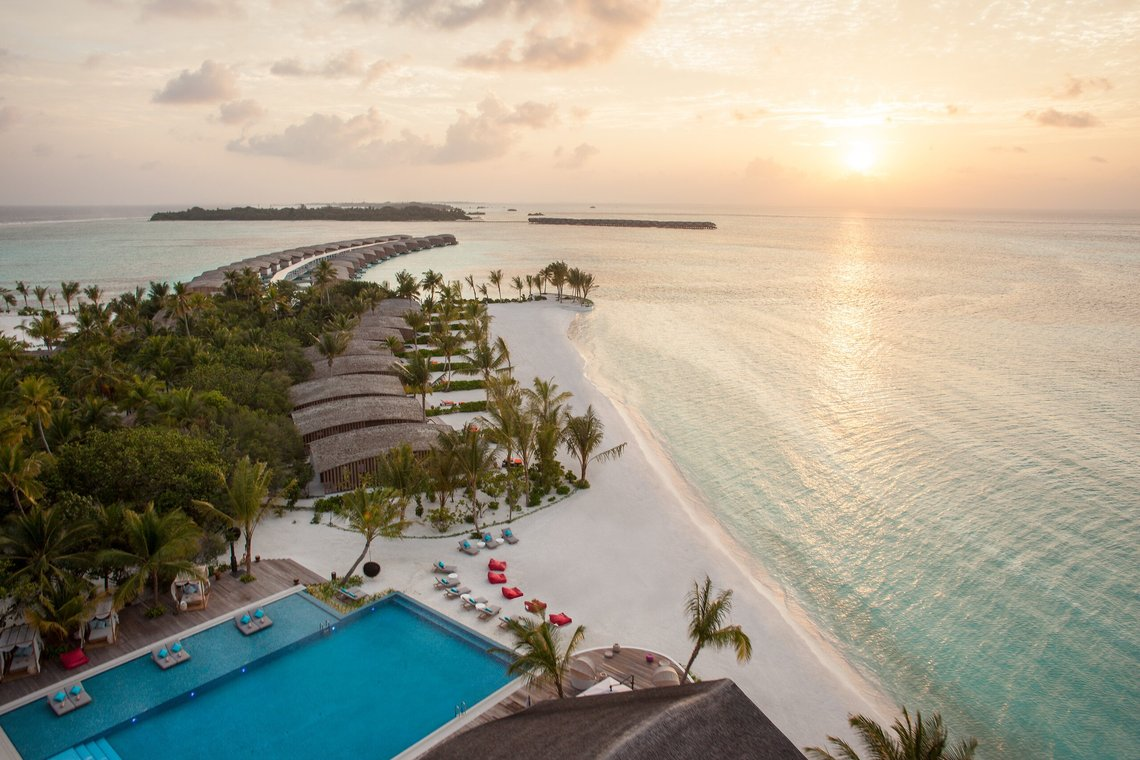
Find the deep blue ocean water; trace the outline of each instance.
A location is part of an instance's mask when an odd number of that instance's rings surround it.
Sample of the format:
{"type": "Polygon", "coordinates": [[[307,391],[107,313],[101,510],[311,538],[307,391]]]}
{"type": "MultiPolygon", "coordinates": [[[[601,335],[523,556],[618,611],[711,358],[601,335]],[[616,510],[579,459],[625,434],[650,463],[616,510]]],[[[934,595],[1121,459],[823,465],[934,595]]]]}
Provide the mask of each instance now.
{"type": "Polygon", "coordinates": [[[596,308],[577,323],[573,334],[606,389],[637,410],[677,467],[763,574],[851,665],[900,705],[941,712],[954,733],[978,735],[986,758],[1131,758],[1140,742],[1140,561],[1140,217],[1125,215],[930,212],[901,214],[753,213],[742,210],[531,208],[488,207],[486,221],[461,224],[147,223],[141,210],[122,218],[102,209],[98,221],[14,221],[20,212],[0,213],[0,283],[54,284],[65,277],[119,291],[155,279],[186,279],[209,267],[272,250],[373,234],[454,232],[460,246],[416,253],[374,270],[368,277],[389,280],[396,269],[443,271],[450,280],[500,267],[509,280],[559,258],[597,275],[596,308]],[[717,231],[527,226],[526,213],[714,219],[717,231]]]}

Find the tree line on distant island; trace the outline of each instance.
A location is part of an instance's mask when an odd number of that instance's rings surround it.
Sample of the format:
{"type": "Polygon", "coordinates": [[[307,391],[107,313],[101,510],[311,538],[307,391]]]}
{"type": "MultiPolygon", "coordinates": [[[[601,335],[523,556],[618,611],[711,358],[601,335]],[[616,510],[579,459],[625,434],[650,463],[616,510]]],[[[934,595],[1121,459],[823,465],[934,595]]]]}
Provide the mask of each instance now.
{"type": "Polygon", "coordinates": [[[196,206],[184,211],[168,212],[156,212],[149,221],[350,221],[354,222],[421,221],[462,221],[471,219],[462,209],[437,204],[400,204],[376,206],[369,205],[353,206],[329,205],[308,207],[304,205],[285,207],[242,207],[206,209],[196,206]]]}

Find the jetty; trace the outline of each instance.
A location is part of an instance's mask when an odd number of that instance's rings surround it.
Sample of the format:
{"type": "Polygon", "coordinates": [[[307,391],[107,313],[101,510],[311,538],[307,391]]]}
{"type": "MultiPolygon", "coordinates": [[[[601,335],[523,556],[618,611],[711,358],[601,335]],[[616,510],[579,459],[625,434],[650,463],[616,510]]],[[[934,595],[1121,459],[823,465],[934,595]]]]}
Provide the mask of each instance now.
{"type": "Polygon", "coordinates": [[[592,226],[679,229],[717,229],[716,224],[709,221],[672,221],[625,219],[586,219],[530,216],[527,221],[532,224],[592,226]]]}

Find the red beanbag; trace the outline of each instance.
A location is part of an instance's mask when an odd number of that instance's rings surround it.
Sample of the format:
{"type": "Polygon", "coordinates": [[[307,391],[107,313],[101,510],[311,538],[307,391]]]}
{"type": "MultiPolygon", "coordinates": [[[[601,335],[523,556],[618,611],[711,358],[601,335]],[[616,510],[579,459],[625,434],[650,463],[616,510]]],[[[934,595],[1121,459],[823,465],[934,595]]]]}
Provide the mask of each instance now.
{"type": "Polygon", "coordinates": [[[549,616],[549,621],[554,624],[560,626],[566,625],[572,622],[572,619],[564,613],[556,613],[549,616]]]}
{"type": "Polygon", "coordinates": [[[488,572],[488,581],[493,584],[504,584],[508,581],[504,573],[488,572]]]}
{"type": "Polygon", "coordinates": [[[507,562],[498,560],[491,558],[488,564],[489,570],[494,571],[505,571],[507,568],[507,562]]]}
{"type": "Polygon", "coordinates": [[[501,590],[504,597],[508,599],[514,599],[522,596],[523,592],[517,587],[508,587],[504,586],[501,590]]]}
{"type": "Polygon", "coordinates": [[[88,663],[89,659],[81,648],[76,649],[60,654],[60,663],[64,669],[71,669],[79,667],[88,663]]]}

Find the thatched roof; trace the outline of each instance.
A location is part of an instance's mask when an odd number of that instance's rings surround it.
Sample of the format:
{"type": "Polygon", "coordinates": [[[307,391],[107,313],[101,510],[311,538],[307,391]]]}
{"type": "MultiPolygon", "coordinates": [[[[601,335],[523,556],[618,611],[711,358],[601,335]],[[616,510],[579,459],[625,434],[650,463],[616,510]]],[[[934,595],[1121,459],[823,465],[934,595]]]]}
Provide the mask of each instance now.
{"type": "Polygon", "coordinates": [[[384,396],[404,396],[405,392],[401,381],[392,375],[353,374],[334,376],[316,380],[311,380],[291,386],[289,393],[295,409],[324,401],[355,397],[384,396]]]}
{"type": "MultiPolygon", "coordinates": [[[[339,357],[362,355],[380,355],[391,359],[393,355],[386,345],[373,341],[358,339],[354,337],[348,341],[346,349],[339,357]]],[[[316,346],[310,346],[303,349],[302,353],[309,362],[315,365],[321,363],[327,364],[327,360],[320,352],[316,346]]]]}
{"type": "MultiPolygon", "coordinates": [[[[372,325],[358,325],[353,331],[352,335],[353,339],[382,344],[390,337],[396,337],[402,344],[405,339],[403,332],[398,329],[386,326],[372,325]]],[[[411,340],[410,334],[406,340],[411,340]]]]}
{"type": "Polygon", "coordinates": [[[424,416],[420,400],[404,396],[378,396],[349,398],[308,406],[302,409],[296,409],[291,413],[294,423],[303,438],[341,426],[366,426],[404,422],[423,422],[424,416]]]}
{"type": "Polygon", "coordinates": [[[420,310],[420,304],[413,300],[396,298],[389,298],[379,302],[372,313],[384,316],[390,316],[401,317],[408,312],[420,310]]]}
{"type": "Polygon", "coordinates": [[[413,450],[419,452],[426,451],[436,444],[439,434],[447,427],[433,422],[418,423],[403,423],[359,429],[315,440],[310,445],[313,468],[317,473],[321,473],[384,454],[389,450],[404,443],[410,444],[413,450]]]}
{"type": "Polygon", "coordinates": [[[387,315],[379,312],[366,311],[361,315],[357,329],[379,327],[397,330],[403,335],[406,341],[412,341],[415,332],[408,325],[402,315],[398,316],[387,315]]]}
{"type": "Polygon", "coordinates": [[[692,758],[716,758],[720,760],[803,760],[803,755],[731,680],[724,679],[680,686],[643,689],[626,692],[541,702],[517,714],[487,723],[453,736],[421,756],[421,760],[471,760],[473,748],[492,748],[495,756],[509,758],[555,757],[561,760],[688,760],[692,758]]]}
{"type": "Polygon", "coordinates": [[[331,369],[323,357],[317,362],[313,364],[314,370],[310,379],[315,380],[341,375],[362,374],[383,374],[395,376],[398,374],[398,363],[389,353],[376,351],[366,354],[341,356],[334,359],[331,369]]]}

